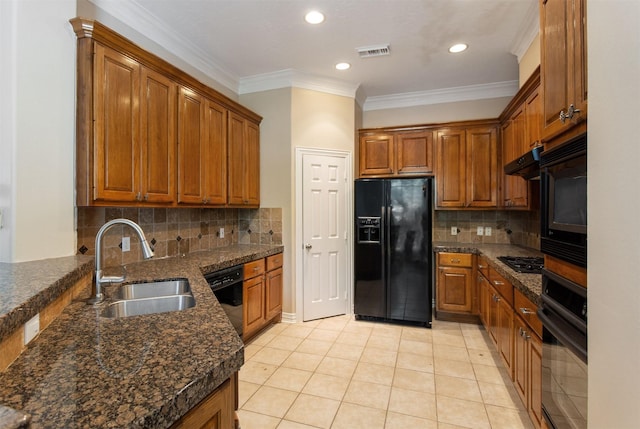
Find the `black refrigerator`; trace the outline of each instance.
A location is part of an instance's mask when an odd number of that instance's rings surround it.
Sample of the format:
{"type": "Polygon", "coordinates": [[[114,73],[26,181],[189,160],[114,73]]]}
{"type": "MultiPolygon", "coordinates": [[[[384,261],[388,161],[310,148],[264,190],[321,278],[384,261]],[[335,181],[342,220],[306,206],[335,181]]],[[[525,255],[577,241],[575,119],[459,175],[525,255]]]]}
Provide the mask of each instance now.
{"type": "Polygon", "coordinates": [[[428,178],[413,179],[359,179],[355,181],[355,267],[354,313],[358,319],[376,319],[412,322],[431,327],[432,313],[431,233],[432,229],[432,179],[428,178]]]}

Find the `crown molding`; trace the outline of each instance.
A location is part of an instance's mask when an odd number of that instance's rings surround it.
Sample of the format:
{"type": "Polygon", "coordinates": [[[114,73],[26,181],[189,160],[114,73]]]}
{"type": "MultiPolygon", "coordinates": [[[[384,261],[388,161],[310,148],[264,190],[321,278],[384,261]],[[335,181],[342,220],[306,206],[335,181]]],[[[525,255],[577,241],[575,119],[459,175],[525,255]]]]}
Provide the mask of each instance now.
{"type": "Polygon", "coordinates": [[[532,2],[523,21],[523,24],[520,31],[516,37],[511,49],[510,52],[516,56],[519,64],[522,58],[529,48],[534,39],[539,33],[539,28],[540,24],[539,17],[538,1],[532,2]]]}
{"type": "Polygon", "coordinates": [[[276,89],[292,87],[307,89],[330,94],[355,98],[359,84],[319,76],[302,72],[292,69],[287,69],[278,71],[240,78],[239,89],[239,95],[276,89]]]}
{"type": "Polygon", "coordinates": [[[213,62],[210,55],[194,44],[174,32],[168,31],[169,27],[166,23],[148,11],[135,0],[120,1],[104,0],[87,0],[100,9],[171,53],[184,61],[189,65],[199,70],[222,85],[237,93],[238,87],[238,78],[213,62]]]}
{"type": "Polygon", "coordinates": [[[367,97],[362,110],[366,111],[427,105],[474,100],[504,97],[511,97],[517,93],[520,84],[516,81],[510,81],[498,82],[489,84],[475,85],[434,90],[396,94],[385,96],[381,96],[367,97]]]}

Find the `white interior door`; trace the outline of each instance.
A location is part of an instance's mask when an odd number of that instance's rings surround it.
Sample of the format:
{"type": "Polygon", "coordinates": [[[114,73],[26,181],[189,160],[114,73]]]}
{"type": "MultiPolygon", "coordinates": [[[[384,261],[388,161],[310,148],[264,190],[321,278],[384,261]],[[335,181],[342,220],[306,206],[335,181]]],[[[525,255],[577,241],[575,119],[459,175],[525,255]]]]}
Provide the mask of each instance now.
{"type": "Polygon", "coordinates": [[[347,212],[348,202],[346,161],[345,157],[304,153],[302,157],[302,229],[303,247],[303,321],[344,314],[347,313],[348,281],[347,220],[347,212]]]}

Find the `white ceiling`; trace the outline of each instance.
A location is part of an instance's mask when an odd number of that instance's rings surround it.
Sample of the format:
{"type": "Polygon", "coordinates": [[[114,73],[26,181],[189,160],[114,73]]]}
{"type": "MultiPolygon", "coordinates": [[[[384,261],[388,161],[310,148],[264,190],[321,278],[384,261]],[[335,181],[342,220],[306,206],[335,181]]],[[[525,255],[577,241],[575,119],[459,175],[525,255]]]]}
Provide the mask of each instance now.
{"type": "Polygon", "coordinates": [[[89,0],[99,7],[237,93],[252,92],[286,85],[331,87],[337,91],[354,95],[357,88],[360,101],[366,99],[365,107],[380,103],[420,104],[427,98],[447,94],[460,97],[462,93],[474,93],[473,97],[510,96],[517,90],[518,60],[538,32],[537,0],[89,0]],[[360,59],[356,48],[389,43],[390,56],[360,59]],[[314,26],[305,23],[302,16],[311,9],[321,10],[327,17],[324,23],[314,26]],[[455,55],[448,53],[448,46],[460,42],[468,43],[469,48],[465,53],[455,55]],[[335,70],[334,65],[341,61],[351,62],[352,68],[342,72],[335,70]]]}

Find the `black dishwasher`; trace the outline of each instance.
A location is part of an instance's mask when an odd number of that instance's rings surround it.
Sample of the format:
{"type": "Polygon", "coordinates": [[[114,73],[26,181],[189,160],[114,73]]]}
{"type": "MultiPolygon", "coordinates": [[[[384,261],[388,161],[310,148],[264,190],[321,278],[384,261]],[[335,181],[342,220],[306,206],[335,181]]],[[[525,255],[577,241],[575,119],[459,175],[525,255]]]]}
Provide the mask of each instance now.
{"type": "Polygon", "coordinates": [[[205,278],[238,334],[242,337],[243,319],[243,265],[238,265],[205,275],[205,278]]]}

